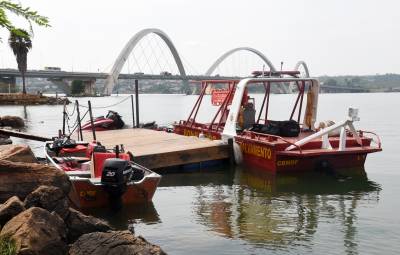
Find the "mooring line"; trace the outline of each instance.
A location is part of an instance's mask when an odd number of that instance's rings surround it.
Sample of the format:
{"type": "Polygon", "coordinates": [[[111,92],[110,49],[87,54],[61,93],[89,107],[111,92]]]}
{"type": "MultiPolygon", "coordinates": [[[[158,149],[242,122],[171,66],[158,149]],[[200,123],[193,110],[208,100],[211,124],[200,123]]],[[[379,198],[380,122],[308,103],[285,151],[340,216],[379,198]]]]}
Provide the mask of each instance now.
{"type": "MultiPolygon", "coordinates": [[[[97,107],[92,106],[92,109],[102,109],[112,107],[118,105],[122,103],[130,98],[130,96],[127,96],[127,97],[116,103],[109,105],[105,106],[101,106],[97,107]]],[[[79,107],[88,108],[88,106],[79,104],[79,107]]]]}

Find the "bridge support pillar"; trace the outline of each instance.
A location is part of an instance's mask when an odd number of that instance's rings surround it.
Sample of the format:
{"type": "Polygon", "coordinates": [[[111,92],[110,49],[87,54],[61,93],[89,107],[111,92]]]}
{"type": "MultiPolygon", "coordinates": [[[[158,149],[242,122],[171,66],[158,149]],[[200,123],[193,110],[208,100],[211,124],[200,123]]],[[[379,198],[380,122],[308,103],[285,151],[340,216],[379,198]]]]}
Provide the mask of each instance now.
{"type": "Polygon", "coordinates": [[[66,94],[69,95],[71,92],[71,81],[67,80],[61,79],[48,78],[48,81],[50,81],[54,84],[61,90],[66,94]]]}
{"type": "Polygon", "coordinates": [[[96,94],[96,90],[95,86],[96,82],[96,79],[91,79],[93,80],[87,80],[83,81],[83,82],[85,86],[85,90],[84,92],[86,96],[94,96],[96,94]]]}
{"type": "Polygon", "coordinates": [[[16,78],[15,76],[12,76],[8,77],[0,77],[0,93],[15,93],[17,92],[16,83],[16,78]]]}

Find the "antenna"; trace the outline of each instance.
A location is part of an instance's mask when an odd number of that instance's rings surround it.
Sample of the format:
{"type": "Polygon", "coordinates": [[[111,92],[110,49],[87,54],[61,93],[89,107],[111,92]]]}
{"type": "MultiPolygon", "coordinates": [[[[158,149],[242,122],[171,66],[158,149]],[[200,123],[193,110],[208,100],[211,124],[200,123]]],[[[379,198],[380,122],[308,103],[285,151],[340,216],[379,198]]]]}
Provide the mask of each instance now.
{"type": "Polygon", "coordinates": [[[281,61],[281,62],[280,65],[281,63],[280,69],[280,73],[281,71],[280,76],[281,77],[282,77],[283,63],[285,62],[281,61]]]}

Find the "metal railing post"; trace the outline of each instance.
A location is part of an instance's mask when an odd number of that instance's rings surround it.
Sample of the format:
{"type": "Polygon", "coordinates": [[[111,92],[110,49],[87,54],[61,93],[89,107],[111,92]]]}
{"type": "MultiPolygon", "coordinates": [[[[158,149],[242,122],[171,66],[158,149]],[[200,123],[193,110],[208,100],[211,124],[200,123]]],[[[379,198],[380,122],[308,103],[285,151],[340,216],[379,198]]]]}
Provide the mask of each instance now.
{"type": "Polygon", "coordinates": [[[139,93],[138,84],[138,80],[135,80],[135,94],[136,110],[136,127],[139,128],[139,93]]]}
{"type": "Polygon", "coordinates": [[[78,140],[81,139],[79,140],[83,140],[83,137],[81,124],[80,113],[78,100],[76,100],[75,103],[76,103],[77,115],[77,120],[78,124],[77,122],[79,128],[78,133],[78,140]],[[79,137],[80,134],[80,139],[79,137]]]}
{"type": "Polygon", "coordinates": [[[65,131],[66,117],[66,103],[64,100],[63,113],[63,124],[62,131],[62,135],[65,135],[65,131]]]}
{"type": "Polygon", "coordinates": [[[89,113],[91,125],[92,131],[93,139],[94,141],[98,140],[96,138],[95,128],[93,118],[92,111],[91,102],[89,99],[88,103],[89,113]]]}
{"type": "Polygon", "coordinates": [[[129,96],[131,97],[131,102],[132,118],[132,128],[135,128],[135,120],[134,105],[134,100],[133,95],[129,96]]]}

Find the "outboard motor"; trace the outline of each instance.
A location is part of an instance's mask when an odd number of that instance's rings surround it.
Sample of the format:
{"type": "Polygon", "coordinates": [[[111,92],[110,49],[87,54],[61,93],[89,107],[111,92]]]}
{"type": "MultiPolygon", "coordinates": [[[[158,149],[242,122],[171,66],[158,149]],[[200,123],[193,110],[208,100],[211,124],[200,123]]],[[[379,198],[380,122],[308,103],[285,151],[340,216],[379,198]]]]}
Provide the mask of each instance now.
{"type": "Polygon", "coordinates": [[[119,202],[121,197],[125,192],[127,187],[127,183],[130,181],[132,173],[132,169],[129,163],[129,161],[117,158],[110,158],[105,160],[104,165],[102,171],[101,183],[104,185],[104,189],[107,191],[110,196],[110,200],[114,205],[119,202]]]}
{"type": "Polygon", "coordinates": [[[123,128],[125,124],[122,119],[122,118],[117,112],[113,111],[109,111],[106,117],[106,118],[114,120],[113,121],[113,126],[117,129],[121,129],[123,128]]]}

